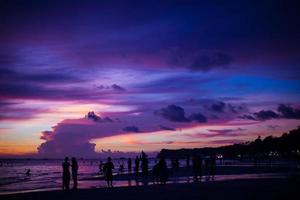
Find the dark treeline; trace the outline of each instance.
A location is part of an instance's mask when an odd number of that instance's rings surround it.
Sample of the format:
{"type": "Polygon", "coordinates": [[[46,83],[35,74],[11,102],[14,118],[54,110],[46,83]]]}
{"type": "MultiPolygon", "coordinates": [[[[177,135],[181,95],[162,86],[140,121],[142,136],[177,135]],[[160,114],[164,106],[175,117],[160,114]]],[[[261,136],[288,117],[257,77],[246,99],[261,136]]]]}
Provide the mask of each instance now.
{"type": "Polygon", "coordinates": [[[172,150],[166,149],[162,149],[158,155],[158,157],[163,156],[167,158],[185,158],[188,156],[200,155],[201,156],[208,156],[214,154],[219,154],[226,158],[250,158],[259,156],[260,157],[273,157],[290,158],[299,157],[300,153],[300,126],[299,128],[289,131],[289,133],[285,133],[278,137],[269,136],[263,139],[259,136],[256,140],[243,143],[213,148],[204,148],[184,149],[172,150]]]}

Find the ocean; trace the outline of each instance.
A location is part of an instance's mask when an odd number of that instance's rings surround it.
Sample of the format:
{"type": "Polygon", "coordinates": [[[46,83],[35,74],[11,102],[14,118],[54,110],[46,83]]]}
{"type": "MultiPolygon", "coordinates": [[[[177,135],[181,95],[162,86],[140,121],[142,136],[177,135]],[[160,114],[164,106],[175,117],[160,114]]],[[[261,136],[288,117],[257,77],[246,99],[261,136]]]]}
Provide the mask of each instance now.
{"type": "MultiPolygon", "coordinates": [[[[63,161],[62,159],[5,159],[0,161],[0,193],[6,192],[19,191],[33,190],[50,189],[54,189],[61,188],[62,182],[62,167],[61,165],[63,161]],[[30,176],[26,175],[27,169],[30,169],[30,176]]],[[[99,172],[99,168],[100,160],[92,159],[81,159],[77,161],[79,166],[78,175],[78,181],[93,177],[97,177],[102,176],[99,172]]],[[[122,163],[125,168],[125,173],[127,170],[127,160],[123,159],[113,159],[113,163],[115,164],[114,174],[118,173],[119,167],[122,163]]],[[[149,158],[149,169],[151,169],[155,162],[155,158],[149,158]]],[[[105,187],[107,183],[99,180],[97,186],[101,186],[105,187]]],[[[134,157],[132,160],[132,169],[134,165],[134,157]]],[[[106,162],[103,159],[102,162],[106,162]]],[[[85,184],[89,185],[88,183],[85,184]]]]}
{"type": "MultiPolygon", "coordinates": [[[[64,160],[56,159],[5,159],[0,161],[0,194],[29,191],[62,189],[62,169],[61,165],[64,160]],[[30,175],[26,175],[27,169],[30,169],[30,175]]],[[[95,188],[106,187],[106,182],[103,180],[96,180],[97,177],[104,176],[99,173],[99,166],[100,160],[92,159],[80,159],[78,162],[79,168],[78,172],[79,188],[95,188]]],[[[123,159],[113,159],[113,163],[115,164],[114,174],[119,173],[119,167],[122,163],[125,168],[123,173],[127,173],[127,160],[123,159]]],[[[253,162],[240,162],[236,160],[227,160],[222,163],[229,166],[253,166],[253,162]]],[[[119,180],[114,182],[114,186],[126,186],[135,185],[139,184],[131,180],[119,180]]],[[[156,161],[156,158],[149,158],[149,169],[152,169],[156,161]]],[[[219,176],[219,179],[233,179],[235,176],[219,176]]],[[[173,181],[189,181],[189,177],[185,178],[181,177],[173,181]]],[[[285,165],[289,163],[281,161],[273,164],[285,165]]],[[[180,166],[185,166],[185,160],[180,160],[180,166]]],[[[171,162],[167,159],[167,164],[170,169],[171,166],[171,162]]],[[[242,178],[241,173],[235,178],[242,178]]],[[[132,159],[132,169],[134,166],[134,159],[132,159]]]]}

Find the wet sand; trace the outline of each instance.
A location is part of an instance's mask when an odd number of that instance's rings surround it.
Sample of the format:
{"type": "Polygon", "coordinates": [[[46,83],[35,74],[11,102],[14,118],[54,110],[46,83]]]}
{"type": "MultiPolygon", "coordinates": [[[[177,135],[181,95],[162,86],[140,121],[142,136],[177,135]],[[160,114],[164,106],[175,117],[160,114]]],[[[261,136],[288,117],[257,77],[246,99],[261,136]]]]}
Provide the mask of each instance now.
{"type": "Polygon", "coordinates": [[[134,199],[143,200],[148,200],[170,199],[174,200],[181,199],[209,199],[211,200],[216,199],[220,200],[221,199],[297,199],[300,193],[297,189],[299,182],[291,181],[287,179],[256,179],[254,180],[238,180],[214,182],[196,183],[173,184],[161,185],[139,186],[110,188],[88,189],[80,189],[76,191],[49,191],[25,193],[19,194],[1,195],[1,199],[35,200],[38,199],[44,200],[63,199],[81,200],[79,199],[100,199],[107,200],[105,199],[136,200],[134,199]]]}
{"type": "Polygon", "coordinates": [[[77,200],[84,199],[88,200],[97,199],[106,200],[110,199],[131,200],[151,200],[170,199],[174,200],[203,199],[208,199],[212,200],[217,199],[263,199],[297,199],[300,193],[298,188],[299,186],[299,179],[295,180],[283,178],[275,178],[273,179],[253,179],[210,182],[176,184],[158,185],[124,187],[89,189],[80,189],[76,191],[51,191],[35,192],[6,195],[0,195],[1,199],[32,200],[39,200],[67,199],[77,200]]]}

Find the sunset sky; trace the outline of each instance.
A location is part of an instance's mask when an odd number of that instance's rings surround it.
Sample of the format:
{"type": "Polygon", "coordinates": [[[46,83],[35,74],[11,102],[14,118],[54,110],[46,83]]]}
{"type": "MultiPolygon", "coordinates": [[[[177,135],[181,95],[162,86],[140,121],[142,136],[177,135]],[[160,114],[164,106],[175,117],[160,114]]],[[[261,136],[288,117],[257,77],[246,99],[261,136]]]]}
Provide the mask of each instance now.
{"type": "Polygon", "coordinates": [[[300,44],[299,7],[295,1],[209,1],[205,3],[201,1],[120,1],[62,1],[0,0],[0,156],[31,155],[46,157],[60,157],[65,155],[96,156],[109,150],[126,152],[141,151],[158,151],[163,148],[176,149],[226,145],[252,140],[259,136],[273,135],[277,136],[300,125],[300,44]]]}

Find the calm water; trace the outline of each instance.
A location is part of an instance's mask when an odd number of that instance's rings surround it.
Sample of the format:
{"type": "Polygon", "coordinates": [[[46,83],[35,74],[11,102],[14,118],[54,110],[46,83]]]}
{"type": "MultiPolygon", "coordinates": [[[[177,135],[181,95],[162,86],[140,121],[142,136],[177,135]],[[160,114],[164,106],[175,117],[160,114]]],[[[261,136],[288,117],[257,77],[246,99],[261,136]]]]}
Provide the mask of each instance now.
{"type": "MultiPolygon", "coordinates": [[[[55,159],[47,160],[18,160],[0,160],[0,194],[10,192],[55,189],[60,189],[62,184],[61,178],[62,174],[61,164],[64,160],[53,160],[55,159]],[[25,173],[29,168],[32,174],[28,177],[25,173]]],[[[89,178],[101,176],[98,172],[99,160],[78,160],[79,168],[78,176],[80,188],[95,188],[106,187],[106,182],[99,180],[87,181],[89,178]]],[[[276,176],[271,174],[267,175],[260,174],[258,175],[250,175],[247,174],[238,176],[230,175],[215,176],[217,180],[245,178],[276,176]]],[[[132,180],[128,181],[115,181],[113,185],[118,186],[138,185],[142,183],[132,180]]],[[[243,166],[253,165],[253,163],[247,162],[229,161],[225,161],[225,164],[232,166],[240,165],[243,166]]],[[[187,182],[192,181],[192,177],[182,177],[178,178],[171,178],[170,181],[174,183],[179,182],[187,182]]],[[[116,174],[121,163],[123,163],[126,171],[127,161],[118,159],[113,161],[115,165],[115,172],[116,174]]],[[[149,169],[151,169],[155,162],[155,159],[149,159],[149,169]]],[[[180,159],[180,166],[185,166],[185,161],[180,159]]],[[[168,166],[170,167],[170,161],[167,161],[168,166]]],[[[134,167],[134,159],[132,163],[134,167]]]]}

